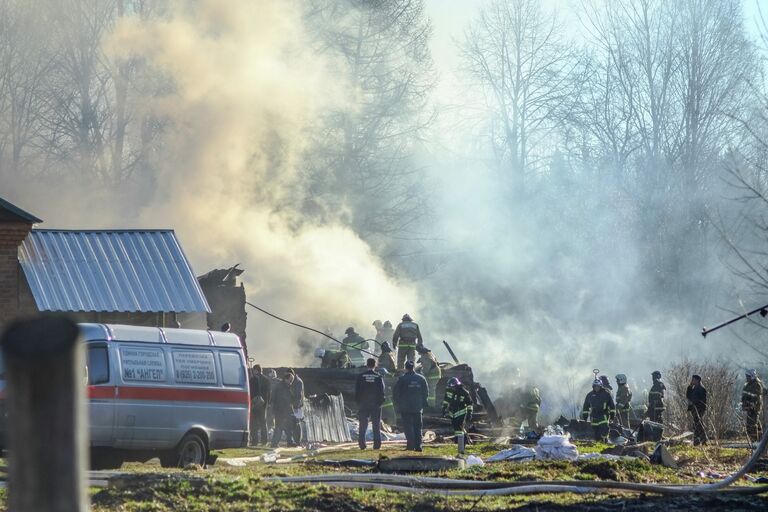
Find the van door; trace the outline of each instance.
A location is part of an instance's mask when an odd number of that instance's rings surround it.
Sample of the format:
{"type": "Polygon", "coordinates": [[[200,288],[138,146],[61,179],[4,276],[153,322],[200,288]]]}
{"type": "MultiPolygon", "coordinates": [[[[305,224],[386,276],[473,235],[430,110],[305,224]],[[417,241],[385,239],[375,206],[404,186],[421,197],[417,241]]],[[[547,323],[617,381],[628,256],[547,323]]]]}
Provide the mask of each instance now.
{"type": "Polygon", "coordinates": [[[168,384],[166,350],[158,345],[148,344],[127,344],[119,343],[116,352],[119,356],[120,375],[115,424],[115,446],[120,448],[137,449],[156,449],[169,448],[174,445],[170,443],[174,414],[171,405],[176,398],[174,391],[168,384]]]}
{"type": "Polygon", "coordinates": [[[106,343],[89,343],[87,347],[87,360],[86,364],[88,384],[89,408],[89,421],[91,441],[91,446],[111,446],[113,441],[113,433],[115,417],[115,396],[116,388],[113,374],[111,370],[109,348],[106,343]]]}

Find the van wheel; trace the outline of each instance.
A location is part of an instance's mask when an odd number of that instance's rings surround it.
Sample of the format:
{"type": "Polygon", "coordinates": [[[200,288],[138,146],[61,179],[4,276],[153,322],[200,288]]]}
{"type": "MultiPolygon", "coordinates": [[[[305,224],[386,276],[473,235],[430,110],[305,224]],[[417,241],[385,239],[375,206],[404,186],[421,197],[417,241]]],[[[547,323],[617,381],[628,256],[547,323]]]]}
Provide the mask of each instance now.
{"type": "Polygon", "coordinates": [[[196,464],[202,467],[205,467],[208,456],[206,444],[199,434],[191,432],[186,434],[179,444],[177,450],[177,466],[183,468],[191,464],[196,464]]]}

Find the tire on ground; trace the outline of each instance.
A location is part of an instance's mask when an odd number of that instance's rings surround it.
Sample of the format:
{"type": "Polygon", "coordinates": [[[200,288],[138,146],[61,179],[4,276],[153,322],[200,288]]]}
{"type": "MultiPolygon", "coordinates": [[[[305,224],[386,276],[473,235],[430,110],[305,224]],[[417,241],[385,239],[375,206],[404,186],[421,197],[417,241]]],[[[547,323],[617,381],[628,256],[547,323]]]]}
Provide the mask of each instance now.
{"type": "Polygon", "coordinates": [[[175,466],[183,468],[191,464],[196,464],[205,467],[208,456],[208,449],[204,438],[198,432],[188,432],[179,443],[174,453],[175,457],[175,466]]]}

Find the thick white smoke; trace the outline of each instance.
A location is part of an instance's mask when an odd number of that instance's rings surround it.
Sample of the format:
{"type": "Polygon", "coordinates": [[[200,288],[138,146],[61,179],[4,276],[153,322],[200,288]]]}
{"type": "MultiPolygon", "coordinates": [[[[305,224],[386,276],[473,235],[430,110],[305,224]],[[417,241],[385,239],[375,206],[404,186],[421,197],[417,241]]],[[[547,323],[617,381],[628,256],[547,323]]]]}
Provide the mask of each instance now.
{"type": "MultiPolygon", "coordinates": [[[[416,291],[389,276],[370,247],[341,223],[323,222],[296,214],[301,198],[300,164],[311,123],[327,108],[345,109],[346,85],[340,76],[326,72],[323,61],[309,49],[298,0],[173,0],[162,17],[143,18],[126,14],[101,41],[106,55],[116,62],[136,62],[153,67],[166,81],[159,96],[156,87],[147,89],[146,96],[130,97],[132,110],[159,120],[165,126],[151,162],[158,175],[138,178],[136,186],[112,187],[75,178],[55,181],[55,190],[43,190],[38,182],[14,182],[1,192],[44,219],[47,228],[174,228],[197,274],[241,263],[248,300],[287,318],[331,332],[339,339],[348,325],[370,338],[374,317],[396,319],[406,311],[417,313],[416,291]]],[[[308,336],[305,332],[249,310],[248,339],[250,354],[261,363],[279,365],[306,363],[313,350],[297,341],[308,336]]]]}

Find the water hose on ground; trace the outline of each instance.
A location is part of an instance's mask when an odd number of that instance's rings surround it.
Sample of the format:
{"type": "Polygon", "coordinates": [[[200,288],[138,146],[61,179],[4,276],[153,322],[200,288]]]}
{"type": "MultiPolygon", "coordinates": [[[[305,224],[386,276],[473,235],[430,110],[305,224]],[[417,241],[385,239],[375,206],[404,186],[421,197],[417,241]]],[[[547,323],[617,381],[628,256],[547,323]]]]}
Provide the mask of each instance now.
{"type": "Polygon", "coordinates": [[[322,483],[330,486],[369,489],[380,489],[401,492],[427,493],[441,495],[465,495],[469,496],[526,494],[541,493],[574,493],[616,491],[644,492],[663,495],[716,494],[750,495],[768,493],[768,485],[729,487],[737,480],[744,476],[757,462],[768,444],[768,430],[766,430],[760,442],[748,461],[737,471],[720,481],[710,484],[680,485],[644,484],[638,483],[603,481],[524,481],[512,482],[482,481],[362,473],[320,475],[270,478],[269,480],[291,483],[322,483]]]}

